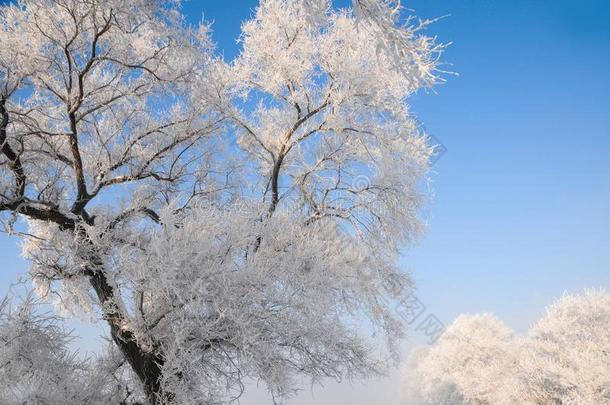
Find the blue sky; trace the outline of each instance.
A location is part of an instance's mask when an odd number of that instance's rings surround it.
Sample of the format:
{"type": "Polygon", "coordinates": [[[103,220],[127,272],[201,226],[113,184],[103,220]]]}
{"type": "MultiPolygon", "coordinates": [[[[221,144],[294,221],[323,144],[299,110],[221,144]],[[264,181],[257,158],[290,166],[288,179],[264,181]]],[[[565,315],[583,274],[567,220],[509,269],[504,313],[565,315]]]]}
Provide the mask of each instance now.
{"type": "MultiPolygon", "coordinates": [[[[436,94],[419,94],[411,100],[414,112],[427,129],[448,149],[434,167],[431,200],[427,209],[428,230],[423,238],[409,249],[400,263],[413,274],[418,286],[418,294],[429,310],[448,325],[460,312],[494,312],[521,333],[541,314],[545,306],[565,291],[576,292],[588,287],[610,287],[610,2],[606,0],[411,0],[404,5],[421,17],[429,18],[450,15],[429,27],[428,34],[437,35],[441,42],[453,42],[442,58],[460,76],[447,76],[447,83],[436,88],[436,94]]],[[[240,23],[257,3],[251,0],[227,1],[189,1],[183,9],[194,22],[204,13],[207,20],[214,20],[215,41],[228,59],[236,55],[240,23]]],[[[331,385],[324,391],[316,390],[315,402],[309,393],[301,395],[293,404],[395,404],[395,394],[386,382],[348,388],[331,385]]],[[[0,293],[25,267],[15,240],[0,234],[0,293]]],[[[420,339],[414,331],[412,340],[420,339]]]]}

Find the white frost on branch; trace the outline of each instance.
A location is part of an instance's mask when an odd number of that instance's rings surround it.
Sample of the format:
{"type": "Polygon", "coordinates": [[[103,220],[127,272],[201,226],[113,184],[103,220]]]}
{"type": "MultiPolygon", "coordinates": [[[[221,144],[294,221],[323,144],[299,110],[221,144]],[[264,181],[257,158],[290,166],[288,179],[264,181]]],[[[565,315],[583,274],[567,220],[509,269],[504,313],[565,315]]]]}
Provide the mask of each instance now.
{"type": "Polygon", "coordinates": [[[68,348],[74,337],[64,327],[61,319],[45,312],[42,303],[29,294],[19,301],[14,301],[7,296],[0,303],[0,382],[0,402],[4,404],[29,404],[40,403],[54,405],[66,404],[131,403],[138,400],[137,386],[128,369],[123,366],[124,361],[115,348],[109,348],[108,352],[98,358],[82,358],[68,348]]]}

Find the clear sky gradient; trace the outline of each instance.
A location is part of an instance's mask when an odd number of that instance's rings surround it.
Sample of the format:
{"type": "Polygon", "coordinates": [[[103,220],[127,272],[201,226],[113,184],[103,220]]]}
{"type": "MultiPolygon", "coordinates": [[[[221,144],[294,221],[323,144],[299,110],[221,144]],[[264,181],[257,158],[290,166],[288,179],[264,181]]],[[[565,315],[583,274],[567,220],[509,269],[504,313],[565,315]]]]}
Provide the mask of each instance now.
{"type": "MultiPolygon", "coordinates": [[[[428,230],[418,243],[409,248],[401,262],[417,282],[419,296],[429,311],[448,325],[459,313],[493,312],[521,333],[542,314],[545,306],[564,292],[577,292],[589,287],[610,289],[610,0],[411,0],[404,5],[425,19],[451,15],[430,26],[427,33],[452,44],[442,58],[458,76],[446,76],[447,83],[436,88],[436,94],[418,94],[411,101],[415,114],[431,134],[448,149],[434,167],[432,193],[426,212],[428,230]]],[[[250,15],[256,0],[190,1],[183,6],[192,22],[204,17],[214,22],[214,36],[220,51],[229,59],[240,51],[236,40],[241,22],[250,15]]],[[[307,390],[290,404],[399,405],[396,375],[386,381],[363,384],[330,384],[324,389],[307,390]]],[[[0,234],[0,294],[19,273],[24,273],[28,266],[20,257],[16,240],[0,234]]],[[[271,403],[261,394],[244,397],[244,404],[271,403]]],[[[413,343],[422,339],[415,331],[411,333],[413,343]]]]}

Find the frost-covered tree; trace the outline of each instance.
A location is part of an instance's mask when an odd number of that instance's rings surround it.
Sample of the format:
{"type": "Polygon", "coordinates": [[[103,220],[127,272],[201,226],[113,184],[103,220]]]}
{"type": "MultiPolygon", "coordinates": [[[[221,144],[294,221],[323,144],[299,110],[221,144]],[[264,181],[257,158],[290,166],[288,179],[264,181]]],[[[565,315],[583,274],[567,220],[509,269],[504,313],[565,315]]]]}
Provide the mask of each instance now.
{"type": "Polygon", "coordinates": [[[43,311],[41,302],[29,294],[15,306],[8,297],[0,302],[0,392],[0,402],[4,404],[72,404],[131,403],[137,399],[136,387],[130,380],[130,369],[125,369],[122,357],[112,348],[100,358],[91,360],[80,358],[68,348],[73,336],[65,328],[58,317],[43,311]]]}
{"type": "Polygon", "coordinates": [[[447,329],[435,346],[431,348],[417,363],[416,383],[423,397],[429,404],[507,404],[506,395],[510,390],[512,384],[510,380],[515,374],[518,358],[518,352],[511,329],[491,314],[461,315],[447,329]]]}
{"type": "Polygon", "coordinates": [[[7,228],[23,237],[23,255],[32,262],[30,273],[39,295],[53,301],[65,315],[84,315],[107,322],[114,343],[141,383],[150,403],[219,403],[240,395],[245,377],[263,381],[278,401],[293,392],[301,375],[312,379],[362,377],[381,371],[385,362],[362,329],[381,331],[391,355],[404,328],[402,299],[410,287],[409,278],[395,266],[399,248],[418,232],[419,182],[424,179],[432,149],[411,115],[405,100],[415,91],[434,85],[438,45],[420,32],[425,23],[414,25],[402,17],[397,3],[380,0],[357,0],[357,10],[334,10],[328,0],[262,0],[251,19],[243,24],[241,55],[229,62],[214,56],[207,26],[187,27],[176,3],[157,0],[25,0],[0,8],[0,206],[7,228]]]}
{"type": "Polygon", "coordinates": [[[538,405],[561,404],[610,404],[610,294],[599,291],[588,291],[579,296],[566,295],[551,305],[543,318],[531,328],[527,336],[522,338],[515,338],[508,327],[490,315],[460,316],[448,329],[435,346],[414,360],[414,366],[405,374],[417,379],[406,383],[414,387],[427,404],[525,404],[538,405]]]}
{"type": "Polygon", "coordinates": [[[532,327],[524,343],[521,358],[522,367],[524,374],[522,380],[522,401],[532,403],[591,404],[610,404],[610,294],[599,291],[589,291],[582,296],[567,295],[558,300],[549,307],[545,316],[532,327]]]}

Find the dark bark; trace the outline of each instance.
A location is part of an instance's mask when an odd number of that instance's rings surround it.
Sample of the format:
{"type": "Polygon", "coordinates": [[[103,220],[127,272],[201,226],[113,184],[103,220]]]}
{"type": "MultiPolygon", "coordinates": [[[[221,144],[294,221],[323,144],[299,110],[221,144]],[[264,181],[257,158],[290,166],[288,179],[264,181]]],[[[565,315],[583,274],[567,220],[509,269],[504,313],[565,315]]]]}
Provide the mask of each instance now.
{"type": "Polygon", "coordinates": [[[132,332],[124,327],[125,316],[116,305],[113,288],[109,283],[103,271],[103,263],[95,253],[91,257],[92,268],[87,270],[90,282],[103,308],[104,316],[110,327],[111,337],[143,385],[146,396],[151,405],[170,404],[174,403],[172,394],[162,390],[161,383],[162,369],[164,362],[164,358],[159,348],[146,349],[141,346],[132,332]]]}
{"type": "Polygon", "coordinates": [[[284,148],[282,148],[275,163],[273,167],[271,178],[271,187],[272,193],[271,204],[269,209],[269,213],[273,214],[279,201],[279,178],[280,172],[284,157],[285,157],[284,152],[284,148]]]}
{"type": "Polygon", "coordinates": [[[22,164],[19,155],[13,150],[8,142],[6,131],[9,123],[9,114],[6,108],[6,98],[3,97],[0,101],[0,151],[5,155],[8,160],[8,165],[14,174],[15,178],[15,197],[22,197],[25,192],[26,178],[22,164]]]}

